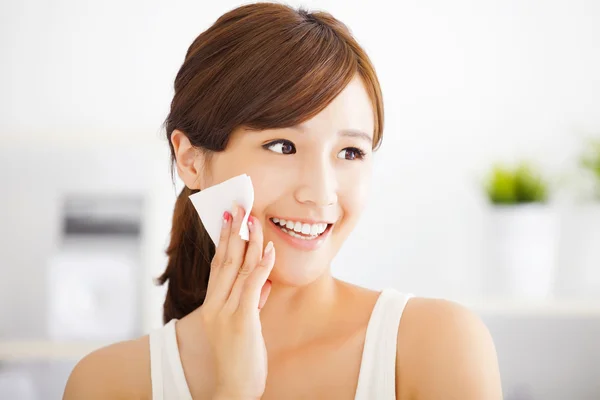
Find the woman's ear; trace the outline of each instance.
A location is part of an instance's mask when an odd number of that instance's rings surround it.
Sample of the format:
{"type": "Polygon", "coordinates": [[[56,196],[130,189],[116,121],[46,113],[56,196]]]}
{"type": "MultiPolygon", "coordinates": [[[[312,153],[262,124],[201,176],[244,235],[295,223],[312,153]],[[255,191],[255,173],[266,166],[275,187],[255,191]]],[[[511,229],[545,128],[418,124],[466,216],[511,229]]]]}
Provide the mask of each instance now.
{"type": "Polygon", "coordinates": [[[193,146],[186,135],[182,131],[175,129],[171,135],[171,142],[173,146],[175,156],[178,175],[187,187],[191,189],[202,189],[204,183],[203,176],[205,156],[201,150],[193,146]]]}

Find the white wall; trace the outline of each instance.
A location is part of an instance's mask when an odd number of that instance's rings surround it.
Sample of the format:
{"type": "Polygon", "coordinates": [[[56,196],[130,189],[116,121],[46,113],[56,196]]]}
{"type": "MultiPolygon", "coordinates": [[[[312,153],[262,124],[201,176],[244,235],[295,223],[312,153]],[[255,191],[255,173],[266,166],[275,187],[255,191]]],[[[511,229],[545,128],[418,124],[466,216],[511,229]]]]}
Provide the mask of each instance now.
{"type": "MultiPolygon", "coordinates": [[[[530,156],[555,174],[568,167],[581,134],[600,131],[600,50],[600,1],[493,1],[345,2],[335,1],[291,2],[328,10],[348,24],[372,57],[383,85],[387,113],[384,145],[380,152],[373,199],[362,226],[362,234],[381,235],[386,226],[385,236],[395,241],[361,241],[359,232],[349,248],[361,250],[354,254],[342,253],[341,260],[370,261],[376,253],[379,275],[369,279],[375,286],[392,279],[399,285],[415,291],[450,295],[470,289],[468,283],[455,272],[476,269],[480,258],[472,250],[479,236],[481,200],[477,179],[493,160],[530,156]],[[442,274],[437,282],[425,278],[433,271],[442,274]]],[[[32,0],[2,3],[0,30],[2,39],[0,141],[3,147],[16,142],[54,144],[129,142],[141,147],[164,147],[160,127],[168,109],[173,78],[193,37],[238,2],[68,1],[41,2],[32,0]]],[[[339,261],[338,272],[351,278],[360,276],[339,261]]]]}
{"type": "MultiPolygon", "coordinates": [[[[385,139],[378,156],[372,200],[359,226],[335,262],[335,274],[371,287],[392,286],[423,295],[455,297],[478,293],[477,274],[483,258],[480,250],[484,204],[477,181],[492,161],[530,156],[555,176],[570,168],[582,135],[600,132],[600,2],[591,0],[430,1],[329,1],[288,2],[324,9],[346,22],[372,57],[382,82],[386,108],[385,139]]],[[[161,124],[167,114],[173,79],[192,40],[221,14],[240,3],[236,1],[86,1],[64,0],[49,2],[28,0],[0,3],[0,147],[7,152],[19,145],[23,163],[36,164],[25,149],[72,149],[132,145],[156,157],[154,210],[148,223],[160,233],[149,239],[147,268],[154,277],[165,263],[160,246],[168,229],[172,200],[161,124]]],[[[147,317],[152,325],[159,323],[159,312],[147,317]]],[[[18,162],[9,174],[20,174],[18,162]]]]}

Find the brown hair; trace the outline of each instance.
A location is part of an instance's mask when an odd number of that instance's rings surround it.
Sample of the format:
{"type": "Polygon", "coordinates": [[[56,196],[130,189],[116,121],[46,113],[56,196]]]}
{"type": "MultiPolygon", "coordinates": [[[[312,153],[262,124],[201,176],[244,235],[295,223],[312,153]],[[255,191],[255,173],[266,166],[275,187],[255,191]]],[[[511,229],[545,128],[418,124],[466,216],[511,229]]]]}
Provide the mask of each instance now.
{"type": "MultiPolygon", "coordinates": [[[[196,38],[189,48],[174,83],[174,93],[169,114],[165,122],[166,134],[171,150],[171,172],[173,176],[175,160],[174,150],[170,138],[175,128],[185,133],[192,145],[207,153],[224,151],[232,130],[241,126],[258,130],[288,127],[304,122],[319,113],[343,90],[356,74],[360,75],[373,104],[375,125],[373,148],[378,148],[382,140],[383,120],[383,107],[381,90],[373,67],[366,53],[358,44],[347,27],[326,12],[310,12],[301,8],[297,10],[283,4],[259,3],[239,7],[223,15],[210,27],[196,38]]],[[[170,243],[167,249],[168,263],[165,271],[157,280],[161,285],[168,281],[168,288],[164,304],[163,323],[174,318],[181,318],[200,306],[204,300],[215,247],[203,226],[188,197],[196,191],[185,187],[178,196],[173,216],[170,243]]]]}

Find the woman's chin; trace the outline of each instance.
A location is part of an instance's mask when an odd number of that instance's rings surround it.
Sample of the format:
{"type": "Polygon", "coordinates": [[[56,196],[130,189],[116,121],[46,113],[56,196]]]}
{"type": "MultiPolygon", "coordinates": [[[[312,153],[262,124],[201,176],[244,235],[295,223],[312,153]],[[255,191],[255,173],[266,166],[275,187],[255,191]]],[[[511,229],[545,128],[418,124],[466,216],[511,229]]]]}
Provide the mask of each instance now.
{"type": "MultiPolygon", "coordinates": [[[[310,269],[306,267],[311,264],[309,263],[290,262],[286,264],[284,260],[279,260],[280,262],[277,261],[269,277],[273,285],[278,285],[296,287],[304,286],[313,282],[323,275],[326,271],[322,268],[314,268],[310,269]]],[[[319,263],[313,263],[312,265],[316,267],[319,263]]]]}

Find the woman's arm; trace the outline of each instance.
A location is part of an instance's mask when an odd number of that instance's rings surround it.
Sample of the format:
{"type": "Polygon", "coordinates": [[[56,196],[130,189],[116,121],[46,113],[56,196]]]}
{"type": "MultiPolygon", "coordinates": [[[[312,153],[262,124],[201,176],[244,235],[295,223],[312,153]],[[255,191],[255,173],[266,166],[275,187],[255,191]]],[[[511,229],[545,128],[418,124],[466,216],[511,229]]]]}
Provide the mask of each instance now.
{"type": "Polygon", "coordinates": [[[433,299],[413,298],[407,305],[399,328],[397,354],[397,399],[431,400],[435,399],[488,400],[502,399],[501,383],[495,346],[487,328],[477,316],[462,306],[448,301],[433,299]]]}

